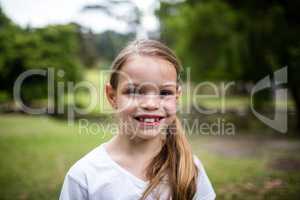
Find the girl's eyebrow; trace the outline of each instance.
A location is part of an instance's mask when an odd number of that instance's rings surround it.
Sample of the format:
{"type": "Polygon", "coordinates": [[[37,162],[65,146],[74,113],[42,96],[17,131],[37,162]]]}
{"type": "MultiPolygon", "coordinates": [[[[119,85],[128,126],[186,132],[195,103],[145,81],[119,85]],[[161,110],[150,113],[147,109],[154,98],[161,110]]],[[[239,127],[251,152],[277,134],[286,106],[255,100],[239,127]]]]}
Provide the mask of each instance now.
{"type": "Polygon", "coordinates": [[[173,87],[177,88],[178,87],[178,83],[177,85],[174,81],[174,83],[169,83],[163,84],[159,87],[162,88],[172,88],[170,87],[174,88],[173,87]]]}
{"type": "MultiPolygon", "coordinates": [[[[164,84],[163,84],[157,87],[160,87],[158,88],[169,87],[173,86],[177,87],[178,86],[175,81],[174,83],[169,82],[164,84]]],[[[140,83],[130,82],[131,83],[127,83],[122,86],[126,87],[137,87],[141,84],[140,83]]]]}
{"type": "Polygon", "coordinates": [[[127,85],[127,87],[138,86],[138,84],[136,83],[127,83],[122,86],[126,87],[127,85]]]}
{"type": "Polygon", "coordinates": [[[177,86],[176,82],[173,83],[169,82],[161,85],[162,87],[173,86],[177,86]]]}

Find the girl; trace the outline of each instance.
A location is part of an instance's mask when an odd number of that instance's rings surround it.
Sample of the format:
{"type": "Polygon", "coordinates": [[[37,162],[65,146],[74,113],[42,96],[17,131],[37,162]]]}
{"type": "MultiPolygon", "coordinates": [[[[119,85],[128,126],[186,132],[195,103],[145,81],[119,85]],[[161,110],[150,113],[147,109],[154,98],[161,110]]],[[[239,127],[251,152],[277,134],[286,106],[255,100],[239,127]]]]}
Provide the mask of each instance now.
{"type": "Polygon", "coordinates": [[[152,200],[156,199],[189,200],[208,200],[215,199],[215,193],[200,161],[192,154],[190,146],[176,116],[176,105],[181,94],[180,79],[181,66],[172,51],[160,42],[152,40],[138,40],[131,43],[121,51],[112,64],[112,71],[109,83],[106,86],[106,95],[111,105],[117,112],[119,131],[110,141],[102,144],[83,157],[72,166],[66,175],[60,196],[60,200],[82,199],[97,200],[152,200]]]}

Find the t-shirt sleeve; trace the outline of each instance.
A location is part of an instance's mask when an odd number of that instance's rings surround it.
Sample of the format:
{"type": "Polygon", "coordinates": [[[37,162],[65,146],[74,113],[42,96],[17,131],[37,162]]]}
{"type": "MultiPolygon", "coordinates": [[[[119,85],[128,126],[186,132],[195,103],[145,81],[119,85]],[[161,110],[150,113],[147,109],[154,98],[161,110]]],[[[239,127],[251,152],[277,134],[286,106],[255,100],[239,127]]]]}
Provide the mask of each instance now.
{"type": "Polygon", "coordinates": [[[88,196],[87,189],[85,188],[77,181],[71,176],[68,174],[67,174],[64,181],[60,195],[59,200],[87,200],[88,198],[88,196]]]}
{"type": "Polygon", "coordinates": [[[213,188],[211,183],[208,177],[200,160],[194,155],[194,161],[198,169],[197,188],[196,193],[193,199],[194,200],[214,200],[216,197],[216,195],[213,188]]]}

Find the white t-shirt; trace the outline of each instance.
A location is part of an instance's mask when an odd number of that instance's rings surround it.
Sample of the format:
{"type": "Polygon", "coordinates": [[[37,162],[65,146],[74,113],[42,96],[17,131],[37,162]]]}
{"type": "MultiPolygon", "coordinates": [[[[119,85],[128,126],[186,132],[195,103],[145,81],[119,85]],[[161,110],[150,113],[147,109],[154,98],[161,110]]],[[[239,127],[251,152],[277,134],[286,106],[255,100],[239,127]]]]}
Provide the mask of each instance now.
{"type": "MultiPolygon", "coordinates": [[[[135,176],[115,162],[109,155],[104,147],[106,143],[103,143],[87,154],[73,165],[66,174],[59,200],[138,200],[141,196],[149,183],[142,180],[135,176]]],[[[194,197],[194,200],[211,200],[215,199],[216,195],[200,161],[195,155],[194,160],[199,169],[199,173],[197,187],[197,191],[194,197]]],[[[154,191],[163,191],[167,194],[168,189],[162,185],[154,191]]],[[[147,200],[152,200],[156,199],[153,191],[148,197],[147,200]]],[[[164,199],[164,195],[161,195],[160,199],[164,199]]]]}

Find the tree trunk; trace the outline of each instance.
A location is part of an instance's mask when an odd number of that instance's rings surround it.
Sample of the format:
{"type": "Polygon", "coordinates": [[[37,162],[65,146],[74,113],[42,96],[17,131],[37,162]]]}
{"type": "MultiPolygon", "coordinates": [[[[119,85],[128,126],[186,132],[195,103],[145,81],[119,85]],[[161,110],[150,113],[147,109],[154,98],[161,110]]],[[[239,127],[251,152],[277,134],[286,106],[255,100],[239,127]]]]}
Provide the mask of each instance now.
{"type": "Polygon", "coordinates": [[[296,114],[296,127],[299,132],[300,130],[300,90],[298,86],[294,84],[290,84],[289,87],[295,104],[296,114]]]}

